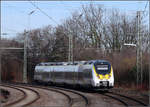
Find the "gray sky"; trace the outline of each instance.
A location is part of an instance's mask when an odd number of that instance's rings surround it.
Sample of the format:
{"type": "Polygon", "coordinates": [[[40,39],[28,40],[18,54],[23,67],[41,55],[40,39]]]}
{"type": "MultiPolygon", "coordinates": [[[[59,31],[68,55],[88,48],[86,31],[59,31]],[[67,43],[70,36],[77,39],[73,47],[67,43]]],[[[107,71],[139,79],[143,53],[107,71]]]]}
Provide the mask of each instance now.
{"type": "MultiPolygon", "coordinates": [[[[26,29],[31,29],[40,28],[48,25],[57,26],[57,24],[61,24],[63,20],[70,16],[72,11],[78,10],[83,5],[90,4],[91,2],[91,1],[37,1],[33,1],[33,3],[39,7],[41,9],[49,16],[52,18],[50,19],[45,15],[37,9],[28,1],[1,1],[1,33],[6,33],[9,35],[2,35],[2,37],[11,38],[15,36],[17,34],[15,33],[23,32],[25,28],[26,29]],[[29,16],[28,14],[32,11],[34,11],[34,13],[29,16]]],[[[145,1],[105,1],[107,2],[101,1],[92,1],[92,2],[92,3],[97,5],[101,5],[105,8],[109,10],[116,8],[123,12],[125,12],[129,15],[135,15],[136,13],[136,11],[142,11],[146,8],[145,7],[147,3],[146,12],[150,13],[149,12],[149,2],[145,1]]],[[[147,22],[148,24],[149,20],[148,15],[147,16],[145,19],[147,22]]]]}

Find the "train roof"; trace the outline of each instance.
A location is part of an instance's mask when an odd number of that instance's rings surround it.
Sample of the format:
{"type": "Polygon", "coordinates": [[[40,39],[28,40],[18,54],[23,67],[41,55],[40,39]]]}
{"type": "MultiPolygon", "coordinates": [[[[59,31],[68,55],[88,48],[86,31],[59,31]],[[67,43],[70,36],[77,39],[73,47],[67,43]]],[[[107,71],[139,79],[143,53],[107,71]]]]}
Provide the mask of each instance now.
{"type": "Polygon", "coordinates": [[[105,62],[106,63],[110,63],[108,61],[104,60],[91,60],[87,61],[81,61],[67,62],[44,62],[37,64],[40,66],[51,66],[56,65],[54,66],[59,65],[84,65],[88,64],[101,63],[105,62]]]}
{"type": "Polygon", "coordinates": [[[44,62],[37,64],[39,65],[43,66],[41,65],[45,66],[52,65],[50,66],[55,65],[76,65],[83,64],[87,61],[76,61],[72,62],[44,62]]]}
{"type": "Polygon", "coordinates": [[[97,62],[109,62],[105,60],[89,60],[91,61],[87,61],[90,62],[94,63],[97,62]]]}

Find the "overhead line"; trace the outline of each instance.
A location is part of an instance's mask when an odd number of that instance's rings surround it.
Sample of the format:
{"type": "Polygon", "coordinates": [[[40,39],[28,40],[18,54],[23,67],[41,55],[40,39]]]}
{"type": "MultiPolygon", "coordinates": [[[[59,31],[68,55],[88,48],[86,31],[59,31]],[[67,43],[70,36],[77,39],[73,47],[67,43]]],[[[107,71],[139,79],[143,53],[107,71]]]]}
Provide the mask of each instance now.
{"type": "Polygon", "coordinates": [[[144,15],[140,18],[146,17],[145,16],[149,13],[145,14],[146,10],[149,0],[147,0],[147,2],[144,9],[143,14],[144,15]]]}
{"type": "Polygon", "coordinates": [[[32,2],[29,0],[30,3],[42,13],[45,15],[51,20],[57,24],[59,24],[45,12],[32,2]]]}
{"type": "Polygon", "coordinates": [[[145,13],[148,3],[149,0],[148,0],[145,6],[144,11],[145,13]]]}

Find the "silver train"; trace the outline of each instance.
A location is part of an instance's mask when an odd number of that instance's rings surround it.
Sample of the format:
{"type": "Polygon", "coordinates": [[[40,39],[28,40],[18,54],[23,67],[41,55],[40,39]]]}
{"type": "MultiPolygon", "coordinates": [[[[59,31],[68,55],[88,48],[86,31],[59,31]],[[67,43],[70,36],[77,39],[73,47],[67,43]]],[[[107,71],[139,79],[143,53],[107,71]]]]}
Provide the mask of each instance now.
{"type": "Polygon", "coordinates": [[[73,63],[67,62],[55,62],[41,63],[37,65],[36,64],[34,75],[34,80],[40,82],[45,82],[59,84],[69,84],[75,86],[79,86],[97,88],[101,89],[105,88],[108,89],[113,87],[114,85],[114,78],[113,69],[111,65],[108,61],[102,60],[93,60],[89,61],[77,61],[72,64],[73,63]]]}

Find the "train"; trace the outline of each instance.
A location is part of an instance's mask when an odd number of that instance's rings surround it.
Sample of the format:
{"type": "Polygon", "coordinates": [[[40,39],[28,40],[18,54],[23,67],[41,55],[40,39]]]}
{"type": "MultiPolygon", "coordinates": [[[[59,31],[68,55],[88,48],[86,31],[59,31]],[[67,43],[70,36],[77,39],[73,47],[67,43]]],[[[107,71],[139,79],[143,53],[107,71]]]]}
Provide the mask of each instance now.
{"type": "Polygon", "coordinates": [[[88,61],[83,61],[65,62],[46,62],[40,63],[35,66],[34,79],[34,81],[39,82],[44,82],[52,84],[66,84],[74,86],[86,87],[102,89],[109,89],[114,87],[114,77],[113,68],[111,64],[107,61],[105,60],[92,60],[88,61]]]}

